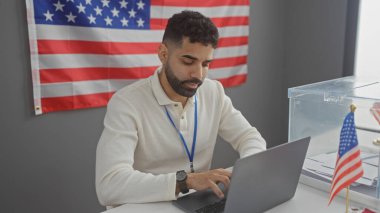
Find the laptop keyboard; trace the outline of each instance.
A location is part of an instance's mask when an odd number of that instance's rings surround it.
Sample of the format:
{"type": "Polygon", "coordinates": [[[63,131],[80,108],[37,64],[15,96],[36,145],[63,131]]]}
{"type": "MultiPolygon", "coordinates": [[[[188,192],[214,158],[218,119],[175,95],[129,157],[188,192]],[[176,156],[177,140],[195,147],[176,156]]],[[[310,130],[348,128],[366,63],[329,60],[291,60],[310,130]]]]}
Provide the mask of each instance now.
{"type": "Polygon", "coordinates": [[[212,204],[210,204],[201,208],[196,210],[197,213],[216,213],[223,212],[225,206],[226,200],[227,199],[223,199],[219,201],[212,204]]]}

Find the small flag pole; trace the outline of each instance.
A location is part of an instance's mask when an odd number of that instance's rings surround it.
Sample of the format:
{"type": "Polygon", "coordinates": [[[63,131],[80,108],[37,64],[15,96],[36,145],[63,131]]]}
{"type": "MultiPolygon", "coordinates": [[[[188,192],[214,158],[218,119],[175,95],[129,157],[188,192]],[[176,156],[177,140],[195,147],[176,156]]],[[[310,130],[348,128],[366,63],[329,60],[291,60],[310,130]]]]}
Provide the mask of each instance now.
{"type": "MultiPolygon", "coordinates": [[[[349,207],[350,203],[349,205],[349,187],[351,186],[347,186],[346,189],[346,211],[344,212],[348,213],[349,207]]],[[[354,113],[356,109],[356,106],[353,104],[351,104],[350,107],[351,112],[354,113]]]]}
{"type": "Polygon", "coordinates": [[[353,112],[354,113],[356,109],[356,106],[353,104],[351,104],[350,107],[351,112],[353,112]]]}

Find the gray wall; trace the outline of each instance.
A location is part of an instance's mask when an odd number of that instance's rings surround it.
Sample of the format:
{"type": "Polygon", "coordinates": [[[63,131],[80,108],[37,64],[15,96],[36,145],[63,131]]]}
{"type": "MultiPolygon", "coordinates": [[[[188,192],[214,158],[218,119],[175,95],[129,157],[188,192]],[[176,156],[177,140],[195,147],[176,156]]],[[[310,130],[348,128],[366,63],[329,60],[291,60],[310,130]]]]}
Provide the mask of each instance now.
{"type": "MultiPolygon", "coordinates": [[[[25,5],[24,0],[0,1],[0,25],[2,29],[0,33],[0,95],[1,99],[0,114],[0,212],[98,212],[104,209],[97,202],[94,186],[94,165],[96,145],[101,132],[105,108],[52,113],[41,116],[33,116],[33,105],[25,5]]],[[[334,1],[328,0],[256,0],[252,2],[251,15],[251,27],[252,31],[250,40],[249,61],[250,74],[248,81],[245,85],[227,90],[227,94],[231,97],[236,108],[240,109],[250,122],[259,129],[268,142],[269,147],[287,140],[287,118],[288,113],[287,88],[293,86],[334,78],[342,76],[346,7],[347,3],[343,0],[334,1]]],[[[216,150],[216,155],[213,167],[229,166],[237,156],[226,144],[220,143],[216,150]]]]}

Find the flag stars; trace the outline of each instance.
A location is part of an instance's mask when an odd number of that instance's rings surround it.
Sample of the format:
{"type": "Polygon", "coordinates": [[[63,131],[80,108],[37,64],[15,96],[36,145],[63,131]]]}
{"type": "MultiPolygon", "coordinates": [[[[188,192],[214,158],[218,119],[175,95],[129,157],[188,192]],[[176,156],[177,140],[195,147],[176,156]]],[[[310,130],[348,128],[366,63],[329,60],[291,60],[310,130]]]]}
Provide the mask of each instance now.
{"type": "Polygon", "coordinates": [[[111,12],[113,17],[119,17],[119,13],[120,11],[116,9],[116,8],[115,6],[113,10],[111,10],[111,12]]]}
{"type": "Polygon", "coordinates": [[[119,2],[120,6],[120,8],[127,8],[128,2],[127,2],[124,0],[123,0],[119,2]]]}
{"type": "Polygon", "coordinates": [[[129,18],[133,18],[131,17],[135,18],[136,13],[133,8],[128,12],[129,14],[129,18]]]}
{"type": "Polygon", "coordinates": [[[128,26],[128,21],[124,16],[123,19],[120,20],[122,24],[122,26],[128,26]]]}
{"type": "Polygon", "coordinates": [[[57,3],[53,4],[55,7],[55,11],[58,11],[59,10],[63,12],[64,11],[63,8],[65,5],[60,3],[60,1],[57,1],[57,3]]]}
{"type": "Polygon", "coordinates": [[[114,21],[107,16],[104,20],[105,20],[107,27],[108,25],[112,26],[112,21],[114,21]]]}
{"type": "Polygon", "coordinates": [[[78,9],[78,13],[79,13],[83,12],[85,15],[86,12],[85,11],[86,7],[82,5],[82,3],[79,4],[81,5],[76,6],[78,9]]]}
{"type": "Polygon", "coordinates": [[[89,23],[92,24],[96,24],[96,17],[92,16],[92,14],[89,15],[91,16],[86,17],[89,19],[89,23]]]}
{"type": "Polygon", "coordinates": [[[98,6],[95,8],[94,9],[96,13],[96,15],[98,15],[102,16],[102,9],[98,8],[100,7],[98,6]]]}
{"type": "Polygon", "coordinates": [[[144,10],[145,3],[141,2],[143,1],[141,0],[137,3],[138,9],[144,10]]]}
{"type": "Polygon", "coordinates": [[[143,21],[140,17],[137,21],[138,27],[144,27],[144,19],[143,21]]]}
{"type": "Polygon", "coordinates": [[[103,7],[109,7],[110,0],[101,0],[101,1],[103,5],[103,7]]]}
{"type": "Polygon", "coordinates": [[[69,25],[93,27],[119,28],[124,29],[128,28],[141,29],[145,28],[149,23],[148,19],[139,13],[144,13],[144,11],[148,9],[149,3],[145,0],[135,0],[133,1],[125,0],[55,0],[50,0],[50,7],[44,9],[39,13],[40,17],[44,23],[54,23],[59,17],[64,19],[65,23],[69,25]]]}
{"type": "Polygon", "coordinates": [[[53,13],[52,15],[48,9],[46,13],[44,13],[45,18],[46,17],[45,21],[53,21],[52,17],[55,15],[53,13]]]}
{"type": "Polygon", "coordinates": [[[67,22],[71,22],[75,23],[75,18],[78,16],[74,16],[71,11],[69,15],[66,15],[67,19],[68,19],[67,22]]]}

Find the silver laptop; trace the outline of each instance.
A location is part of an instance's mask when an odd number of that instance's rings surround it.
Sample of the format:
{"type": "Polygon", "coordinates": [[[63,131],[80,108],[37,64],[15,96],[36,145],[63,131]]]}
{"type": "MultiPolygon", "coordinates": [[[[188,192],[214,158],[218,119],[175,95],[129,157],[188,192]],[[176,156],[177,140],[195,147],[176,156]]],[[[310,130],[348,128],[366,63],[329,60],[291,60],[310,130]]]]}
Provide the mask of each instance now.
{"type": "MultiPolygon", "coordinates": [[[[310,141],[310,136],[293,142],[285,143],[262,152],[237,160],[234,165],[229,190],[225,192],[226,198],[221,200],[210,190],[200,191],[184,196],[174,201],[173,204],[186,212],[195,212],[199,213],[203,212],[250,213],[260,213],[265,211],[292,198],[294,196],[298,183],[303,164],[310,141]]],[[[223,189],[223,184],[219,186],[223,189]]]]}

